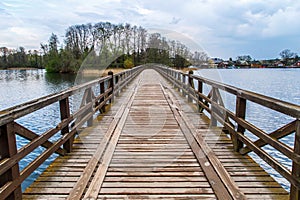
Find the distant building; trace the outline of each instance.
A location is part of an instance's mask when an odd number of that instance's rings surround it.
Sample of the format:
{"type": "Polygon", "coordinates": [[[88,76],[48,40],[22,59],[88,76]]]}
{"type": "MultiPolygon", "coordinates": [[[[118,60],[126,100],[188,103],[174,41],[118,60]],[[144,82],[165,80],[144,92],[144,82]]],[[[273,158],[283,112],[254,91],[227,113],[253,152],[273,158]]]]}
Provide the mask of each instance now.
{"type": "Polygon", "coordinates": [[[274,63],[274,66],[277,67],[284,67],[284,65],[282,61],[278,61],[274,63]]]}
{"type": "Polygon", "coordinates": [[[236,62],[236,67],[241,68],[250,68],[251,66],[249,62],[242,60],[240,60],[236,62]]]}
{"type": "Polygon", "coordinates": [[[300,61],[299,61],[295,63],[294,62],[293,67],[295,67],[300,68],[300,61]]]}
{"type": "Polygon", "coordinates": [[[211,58],[211,59],[214,63],[214,64],[218,65],[219,63],[223,62],[223,59],[219,58],[211,58]]]}
{"type": "Polygon", "coordinates": [[[263,63],[260,61],[252,61],[251,64],[251,68],[264,68],[263,63]]]}
{"type": "Polygon", "coordinates": [[[225,61],[223,61],[218,64],[218,68],[228,68],[230,66],[229,62],[225,61]]]}

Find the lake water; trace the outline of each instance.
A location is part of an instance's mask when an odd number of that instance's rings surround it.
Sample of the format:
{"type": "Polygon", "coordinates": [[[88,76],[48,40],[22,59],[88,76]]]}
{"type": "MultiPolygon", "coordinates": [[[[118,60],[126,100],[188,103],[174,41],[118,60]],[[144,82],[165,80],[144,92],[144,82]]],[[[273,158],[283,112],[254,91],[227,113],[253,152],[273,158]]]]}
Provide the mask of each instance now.
{"type": "MultiPolygon", "coordinates": [[[[194,73],[241,88],[253,91],[300,105],[300,69],[222,69],[218,70],[214,69],[204,69],[194,73]]],[[[0,73],[0,110],[29,101],[42,96],[60,91],[73,85],[76,75],[56,74],[48,74],[43,70],[2,70],[0,73]]],[[[254,124],[265,131],[270,132],[291,121],[290,118],[281,114],[261,107],[255,104],[250,103],[247,107],[247,113],[246,118],[254,124]]],[[[56,125],[60,118],[58,104],[54,104],[17,120],[17,122],[27,127],[36,133],[40,134],[56,125]]],[[[256,154],[250,154],[288,190],[289,184],[265,163],[257,158],[256,154]]],[[[54,155],[37,170],[21,185],[24,190],[46,167],[57,155],[54,155]]],[[[22,170],[31,161],[45,149],[41,147],[29,155],[19,163],[22,170]]],[[[272,154],[289,168],[291,167],[291,163],[281,155],[268,146],[264,149],[272,154]]],[[[234,110],[235,101],[232,95],[224,95],[223,98],[227,106],[232,110],[234,110]]],[[[282,139],[286,144],[293,146],[293,135],[282,139]]],[[[22,147],[27,142],[17,136],[18,148],[22,147]]]]}

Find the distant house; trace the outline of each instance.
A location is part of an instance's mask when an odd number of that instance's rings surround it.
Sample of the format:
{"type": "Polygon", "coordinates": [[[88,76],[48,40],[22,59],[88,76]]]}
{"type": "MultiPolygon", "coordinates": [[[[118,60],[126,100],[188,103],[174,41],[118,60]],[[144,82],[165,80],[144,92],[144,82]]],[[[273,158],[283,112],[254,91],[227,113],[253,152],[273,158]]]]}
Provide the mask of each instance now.
{"type": "Polygon", "coordinates": [[[249,63],[249,62],[242,60],[240,60],[236,62],[236,66],[239,68],[250,68],[251,66],[249,63]]]}
{"type": "Polygon", "coordinates": [[[225,61],[223,61],[218,64],[218,68],[228,68],[230,66],[229,62],[225,61]]]}
{"type": "Polygon", "coordinates": [[[223,59],[219,58],[211,58],[211,59],[214,63],[214,64],[218,65],[219,63],[223,62],[223,59]]]}
{"type": "Polygon", "coordinates": [[[284,67],[284,64],[280,61],[278,61],[274,63],[274,66],[277,67],[284,67]]]}
{"type": "Polygon", "coordinates": [[[260,61],[252,61],[251,64],[251,68],[263,68],[262,62],[260,61]]]}
{"type": "Polygon", "coordinates": [[[297,62],[292,66],[296,67],[300,67],[300,61],[297,62]]]}

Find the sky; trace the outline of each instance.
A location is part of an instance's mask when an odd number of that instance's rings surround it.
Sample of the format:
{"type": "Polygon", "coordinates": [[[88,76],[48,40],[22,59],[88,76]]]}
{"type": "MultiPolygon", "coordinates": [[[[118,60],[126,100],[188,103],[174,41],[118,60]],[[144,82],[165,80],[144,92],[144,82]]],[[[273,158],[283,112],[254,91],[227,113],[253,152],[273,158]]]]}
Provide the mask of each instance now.
{"type": "Polygon", "coordinates": [[[89,23],[93,24],[102,21],[108,21],[115,24],[128,23],[150,29],[161,29],[175,32],[194,42],[211,57],[219,57],[224,59],[235,58],[241,55],[249,55],[256,60],[265,59],[280,58],[279,53],[285,49],[289,49],[293,52],[300,54],[300,1],[296,0],[181,0],[77,0],[49,0],[45,1],[31,0],[0,0],[0,47],[17,48],[22,46],[26,49],[40,49],[40,43],[47,43],[51,33],[57,34],[62,43],[66,28],[72,25],[89,23]]]}

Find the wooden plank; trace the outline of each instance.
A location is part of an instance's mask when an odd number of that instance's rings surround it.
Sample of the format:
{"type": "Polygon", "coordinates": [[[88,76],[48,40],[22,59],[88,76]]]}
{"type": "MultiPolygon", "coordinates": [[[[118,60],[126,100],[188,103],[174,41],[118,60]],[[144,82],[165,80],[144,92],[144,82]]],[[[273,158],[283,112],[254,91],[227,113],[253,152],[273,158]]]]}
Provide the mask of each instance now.
{"type": "Polygon", "coordinates": [[[112,136],[113,135],[115,130],[118,125],[125,110],[127,101],[123,104],[122,104],[115,116],[113,121],[111,123],[104,137],[102,138],[104,138],[98,146],[96,151],[92,158],[93,159],[90,159],[84,171],[78,180],[76,184],[72,190],[71,191],[69,197],[68,195],[68,199],[80,199],[96,167],[107,146],[108,146],[112,136]]]}
{"type": "Polygon", "coordinates": [[[107,147],[100,164],[99,165],[96,172],[94,177],[91,182],[84,196],[84,199],[96,199],[99,191],[103,182],[106,172],[116,146],[119,139],[119,137],[124,126],[131,106],[137,91],[137,85],[126,103],[125,111],[121,114],[119,122],[115,129],[111,139],[107,147]]]}
{"type": "Polygon", "coordinates": [[[136,194],[134,195],[141,194],[213,194],[213,193],[212,189],[208,188],[101,188],[100,193],[101,194],[136,194]]]}
{"type": "Polygon", "coordinates": [[[140,194],[134,195],[136,194],[118,195],[105,194],[103,195],[98,195],[98,199],[116,199],[120,200],[129,199],[148,199],[155,200],[160,199],[169,200],[173,200],[192,199],[210,200],[214,200],[216,199],[215,195],[211,194],[162,194],[158,195],[152,194],[145,194],[147,195],[140,194]]]}
{"type": "Polygon", "coordinates": [[[215,155],[211,150],[205,143],[205,142],[198,137],[197,138],[195,129],[192,124],[189,124],[183,112],[179,110],[178,106],[175,102],[174,98],[161,84],[161,88],[174,114],[175,118],[179,124],[199,162],[201,166],[209,180],[213,181],[212,187],[214,191],[219,199],[246,199],[245,195],[240,191],[238,187],[227,172],[224,167],[222,167],[221,163],[215,155]]]}

